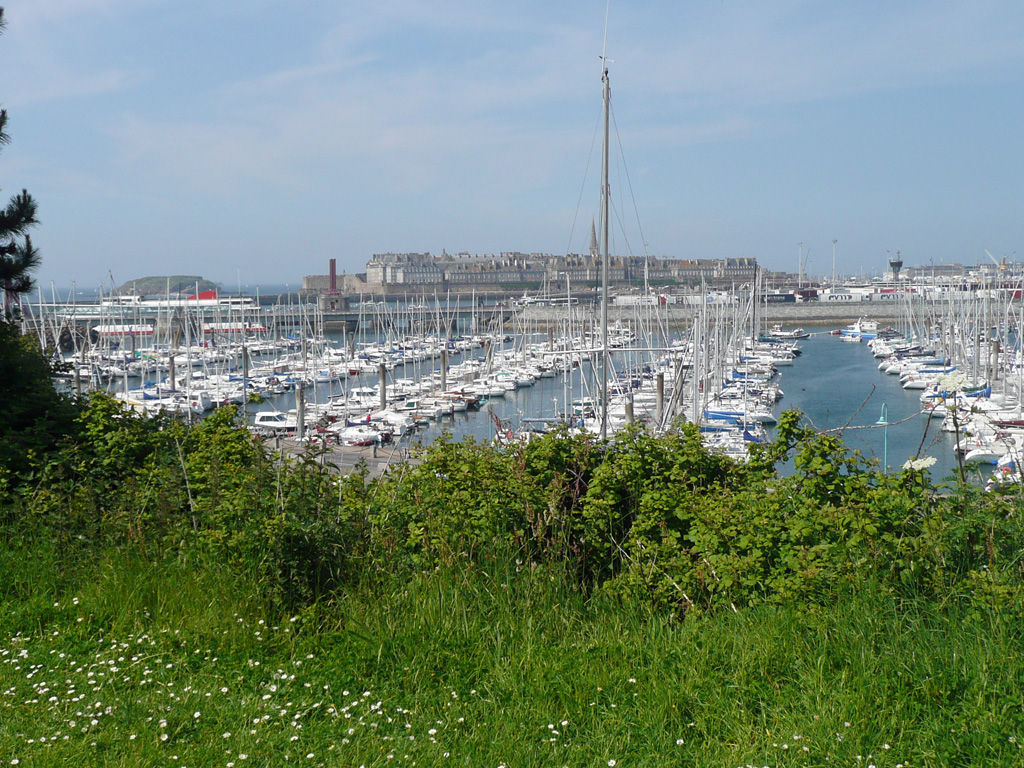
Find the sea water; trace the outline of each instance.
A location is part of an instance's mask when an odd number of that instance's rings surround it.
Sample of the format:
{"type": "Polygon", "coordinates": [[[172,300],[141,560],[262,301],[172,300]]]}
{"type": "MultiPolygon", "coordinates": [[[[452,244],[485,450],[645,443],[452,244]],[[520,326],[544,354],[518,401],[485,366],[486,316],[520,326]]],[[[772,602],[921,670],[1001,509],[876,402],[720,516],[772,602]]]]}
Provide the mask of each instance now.
{"type": "Polygon", "coordinates": [[[799,409],[809,424],[820,430],[837,431],[846,446],[898,473],[910,458],[930,456],[937,460],[929,472],[934,480],[942,480],[957,468],[955,434],[940,431],[941,421],[921,413],[920,391],[903,389],[898,377],[878,370],[878,363],[866,343],[855,344],[842,342],[825,329],[815,329],[810,338],[800,341],[802,353],[791,367],[782,368],[779,383],[785,394],[776,410],[799,409]]]}
{"type": "MultiPolygon", "coordinates": [[[[882,373],[867,344],[844,343],[829,333],[832,328],[820,328],[799,343],[802,353],[791,366],[781,367],[777,381],[785,394],[773,410],[776,415],[787,409],[799,409],[806,423],[821,431],[838,433],[847,448],[897,473],[910,458],[932,456],[936,461],[929,473],[934,481],[942,480],[956,471],[955,435],[940,430],[940,421],[921,414],[920,391],[903,390],[898,377],[882,373]]],[[[556,418],[567,410],[573,399],[596,393],[596,372],[587,364],[568,375],[539,379],[533,386],[520,388],[484,404],[479,412],[457,413],[420,428],[406,439],[413,444],[426,445],[443,436],[456,440],[470,437],[484,443],[493,439],[498,430],[515,429],[530,425],[532,419],[556,418]]],[[[373,386],[378,381],[376,375],[366,375],[333,385],[320,385],[306,394],[309,402],[325,402],[330,395],[341,393],[346,386],[373,386]]],[[[418,378],[437,368],[440,363],[436,360],[418,364],[415,370],[396,369],[389,377],[418,378]]],[[[293,393],[268,399],[271,406],[284,410],[295,407],[293,393]]],[[[454,365],[462,358],[454,354],[449,361],[454,365]]],[[[483,349],[466,354],[482,357],[483,349]]],[[[251,411],[267,407],[249,405],[251,411]]]]}

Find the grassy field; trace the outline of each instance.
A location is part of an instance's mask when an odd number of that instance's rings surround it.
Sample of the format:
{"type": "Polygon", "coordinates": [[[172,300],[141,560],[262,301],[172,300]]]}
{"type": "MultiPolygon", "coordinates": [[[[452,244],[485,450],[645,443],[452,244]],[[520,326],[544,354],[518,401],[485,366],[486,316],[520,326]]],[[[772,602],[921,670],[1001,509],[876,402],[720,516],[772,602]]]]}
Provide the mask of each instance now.
{"type": "Polygon", "coordinates": [[[925,611],[860,594],[826,610],[749,609],[673,622],[602,597],[585,600],[556,573],[506,562],[446,569],[405,582],[366,580],[333,605],[317,605],[296,616],[261,616],[250,590],[223,570],[177,561],[157,564],[118,556],[61,572],[52,554],[6,549],[0,561],[0,764],[27,766],[68,765],[266,766],[296,763],[312,766],[458,765],[471,766],[891,766],[1024,765],[1024,686],[1021,627],[994,614],[943,606],[925,611]]]}

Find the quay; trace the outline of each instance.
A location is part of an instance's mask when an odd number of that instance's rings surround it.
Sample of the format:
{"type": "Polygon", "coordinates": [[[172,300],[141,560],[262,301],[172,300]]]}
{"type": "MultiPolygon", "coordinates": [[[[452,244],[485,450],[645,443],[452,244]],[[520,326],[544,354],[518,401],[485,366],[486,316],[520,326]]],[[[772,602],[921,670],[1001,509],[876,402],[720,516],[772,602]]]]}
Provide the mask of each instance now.
{"type": "Polygon", "coordinates": [[[301,442],[290,438],[270,438],[263,441],[266,447],[290,459],[297,459],[312,456],[325,468],[343,475],[349,474],[362,464],[365,464],[368,479],[378,479],[388,471],[404,465],[413,466],[420,464],[420,459],[415,456],[416,447],[405,444],[396,444],[367,446],[327,445],[314,441],[301,442]]]}

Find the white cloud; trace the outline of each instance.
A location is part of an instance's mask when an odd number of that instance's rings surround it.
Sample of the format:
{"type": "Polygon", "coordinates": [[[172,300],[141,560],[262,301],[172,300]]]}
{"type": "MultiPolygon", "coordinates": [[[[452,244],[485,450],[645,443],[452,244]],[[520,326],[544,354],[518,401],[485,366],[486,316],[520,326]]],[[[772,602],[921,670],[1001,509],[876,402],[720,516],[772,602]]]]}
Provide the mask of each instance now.
{"type": "MultiPolygon", "coordinates": [[[[367,34],[366,29],[384,30],[384,24],[359,21],[360,34],[341,34],[331,28],[323,36],[335,42],[313,46],[312,54],[285,67],[228,83],[193,98],[204,105],[200,111],[182,101],[182,119],[159,118],[132,108],[126,118],[108,127],[119,166],[134,168],[157,184],[162,177],[214,194],[240,195],[253,182],[298,187],[319,175],[354,181],[367,186],[385,185],[406,195],[445,184],[465,184],[464,173],[524,178],[533,158],[524,158],[524,152],[557,157],[568,140],[558,112],[537,115],[537,103],[563,104],[567,86],[548,65],[553,58],[571,56],[572,35],[559,27],[551,38],[540,35],[530,48],[517,51],[526,63],[519,66],[502,53],[482,48],[470,62],[447,58],[386,61],[392,38],[367,34]]],[[[399,3],[384,8],[394,15],[399,3]]],[[[491,24],[483,18],[468,26],[491,24]]]]}
{"type": "Polygon", "coordinates": [[[1024,21],[1024,8],[1007,2],[859,3],[848,7],[807,1],[768,4],[750,1],[737,3],[722,2],[689,17],[692,5],[681,6],[676,18],[680,25],[644,48],[632,40],[643,59],[636,68],[646,91],[687,95],[717,104],[740,104],[752,107],[803,102],[851,94],[948,83],[980,76],[1004,66],[1019,68],[1024,58],[1024,39],[1017,33],[1024,21]]]}
{"type": "Polygon", "coordinates": [[[102,48],[102,41],[90,38],[104,23],[130,4],[124,0],[40,0],[6,9],[7,29],[0,41],[0,65],[5,73],[3,96],[6,105],[14,108],[80,99],[130,90],[145,82],[149,76],[147,72],[109,66],[94,60],[96,47],[102,48]]]}
{"type": "Polygon", "coordinates": [[[14,24],[30,33],[36,27],[57,23],[66,23],[78,17],[85,16],[107,15],[146,5],[152,5],[160,0],[34,0],[29,3],[21,3],[6,10],[5,14],[14,24]]]}

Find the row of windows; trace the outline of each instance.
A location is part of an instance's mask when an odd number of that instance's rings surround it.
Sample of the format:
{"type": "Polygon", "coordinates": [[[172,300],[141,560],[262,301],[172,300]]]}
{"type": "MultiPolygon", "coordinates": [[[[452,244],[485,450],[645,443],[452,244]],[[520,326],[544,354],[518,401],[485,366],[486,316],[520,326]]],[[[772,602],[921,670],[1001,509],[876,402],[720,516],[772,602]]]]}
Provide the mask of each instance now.
{"type": "MultiPolygon", "coordinates": [[[[552,257],[539,266],[508,269],[493,261],[488,263],[474,259],[472,263],[453,264],[448,261],[439,262],[428,254],[374,255],[367,267],[366,280],[372,284],[414,284],[453,282],[464,283],[526,283],[552,281],[591,282],[601,279],[601,260],[584,257],[552,257]]],[[[627,279],[627,267],[630,278],[638,278],[645,273],[653,280],[701,280],[727,277],[731,279],[752,279],[756,269],[756,259],[696,260],[666,260],[644,267],[643,260],[635,257],[625,259],[617,258],[609,270],[609,279],[616,281],[627,279]],[[622,266],[624,260],[628,267],[622,266]]]]}

